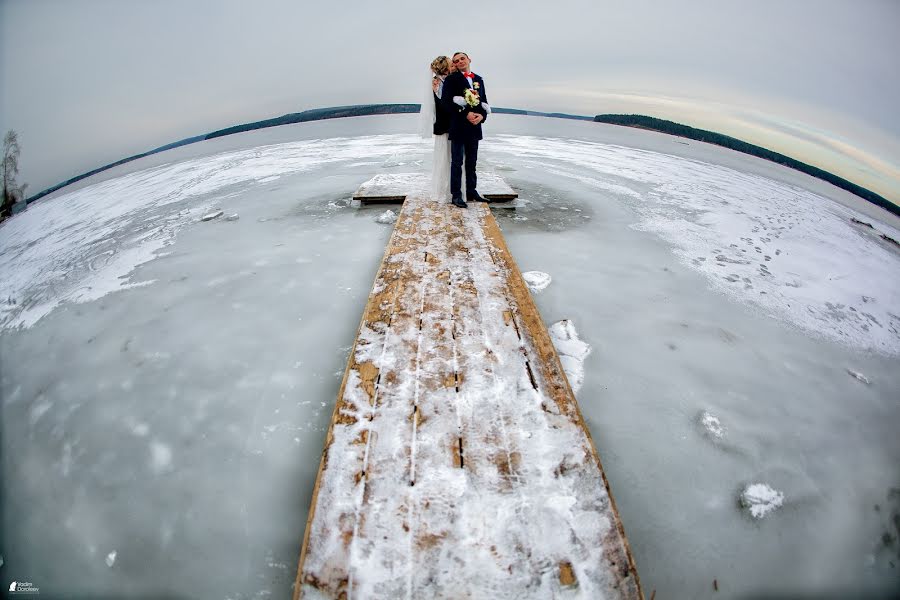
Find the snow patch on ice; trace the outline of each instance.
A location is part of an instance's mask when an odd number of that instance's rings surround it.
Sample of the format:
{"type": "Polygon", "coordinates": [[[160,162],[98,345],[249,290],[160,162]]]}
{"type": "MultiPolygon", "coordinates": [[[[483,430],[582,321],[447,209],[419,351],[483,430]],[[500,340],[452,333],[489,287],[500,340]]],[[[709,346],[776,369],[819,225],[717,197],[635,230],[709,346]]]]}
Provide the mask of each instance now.
{"type": "Polygon", "coordinates": [[[584,361],[592,350],[590,345],[580,339],[574,325],[571,320],[565,319],[552,324],[548,329],[550,336],[559,356],[561,363],[574,393],[578,392],[582,387],[584,379],[584,361]]]}
{"type": "Polygon", "coordinates": [[[396,222],[398,215],[391,210],[387,210],[381,214],[375,219],[377,223],[386,224],[392,224],[396,222]]]}
{"type": "Polygon", "coordinates": [[[117,557],[117,551],[113,549],[107,556],[105,560],[106,563],[109,568],[113,567],[117,557]]]}
{"type": "Polygon", "coordinates": [[[763,483],[755,483],[747,486],[743,491],[740,498],[741,504],[750,511],[751,516],[758,519],[762,518],[770,512],[782,506],[784,499],[784,494],[774,489],[767,484],[763,483]]]}
{"type": "Polygon", "coordinates": [[[522,277],[529,288],[532,292],[539,292],[548,287],[552,280],[549,274],[539,271],[529,271],[522,273],[522,277]]]}
{"type": "Polygon", "coordinates": [[[703,411],[700,418],[701,424],[708,433],[708,434],[717,439],[723,439],[726,430],[720,419],[718,417],[707,411],[703,411]]]}

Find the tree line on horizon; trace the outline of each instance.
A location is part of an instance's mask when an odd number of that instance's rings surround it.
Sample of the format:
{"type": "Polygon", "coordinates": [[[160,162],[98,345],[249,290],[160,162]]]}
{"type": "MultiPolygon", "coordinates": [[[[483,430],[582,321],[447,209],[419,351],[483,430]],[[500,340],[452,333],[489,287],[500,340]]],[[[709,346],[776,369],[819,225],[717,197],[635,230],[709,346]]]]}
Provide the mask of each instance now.
{"type": "Polygon", "coordinates": [[[854,194],[895,214],[900,216],[900,207],[882,196],[829,172],[765,148],[725,135],[658,118],[640,115],[610,114],[602,114],[594,117],[594,122],[596,122],[647,129],[717,145],[774,162],[802,172],[825,181],[854,194]]]}
{"type": "MultiPolygon", "coordinates": [[[[729,136],[662,119],[642,115],[602,114],[590,117],[560,113],[548,113],[495,107],[493,112],[500,113],[582,120],[647,129],[695,140],[714,144],[781,164],[825,181],[856,195],[900,217],[900,207],[882,196],[829,172],[781,154],[729,136]]],[[[327,119],[385,114],[416,113],[420,111],[420,104],[367,104],[306,110],[260,121],[242,124],[181,140],[125,158],[69,179],[26,199],[29,203],[78,181],[111,168],[158,152],[201,141],[262,128],[327,119]]],[[[15,159],[13,164],[17,173],[18,145],[16,141],[15,159]]],[[[26,186],[18,188],[22,198],[26,186]]],[[[4,186],[4,202],[7,197],[4,186]]]]}
{"type": "Polygon", "coordinates": [[[418,113],[420,109],[420,104],[370,104],[305,110],[299,113],[292,113],[265,120],[242,124],[187,138],[174,142],[134,155],[116,161],[71,178],[44,190],[26,199],[30,203],[62,188],[96,174],[128,162],[167,150],[202,141],[239,133],[276,126],[312,121],[337,118],[383,114],[418,113]]]}

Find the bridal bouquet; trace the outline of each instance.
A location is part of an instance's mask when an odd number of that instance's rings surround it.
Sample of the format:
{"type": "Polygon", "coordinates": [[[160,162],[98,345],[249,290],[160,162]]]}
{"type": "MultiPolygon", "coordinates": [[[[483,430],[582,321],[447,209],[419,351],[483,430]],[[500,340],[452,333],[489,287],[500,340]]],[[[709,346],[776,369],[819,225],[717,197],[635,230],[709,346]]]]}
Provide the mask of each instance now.
{"type": "Polygon", "coordinates": [[[470,89],[466,89],[464,93],[464,99],[467,105],[473,108],[478,106],[480,103],[480,98],[478,92],[474,90],[470,89]]]}

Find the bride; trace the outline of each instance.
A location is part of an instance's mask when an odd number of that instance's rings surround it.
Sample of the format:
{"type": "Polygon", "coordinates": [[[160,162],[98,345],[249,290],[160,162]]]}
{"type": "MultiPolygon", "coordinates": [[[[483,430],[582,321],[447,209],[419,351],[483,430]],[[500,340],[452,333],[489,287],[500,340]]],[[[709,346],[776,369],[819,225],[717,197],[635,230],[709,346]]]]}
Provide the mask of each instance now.
{"type": "Polygon", "coordinates": [[[455,68],[447,56],[439,56],[430,64],[431,74],[428,88],[425,93],[421,109],[420,134],[426,139],[433,136],[434,140],[434,148],[431,183],[431,192],[433,199],[439,202],[447,202],[450,197],[450,143],[448,137],[450,122],[450,116],[443,107],[441,101],[444,80],[455,68]]]}

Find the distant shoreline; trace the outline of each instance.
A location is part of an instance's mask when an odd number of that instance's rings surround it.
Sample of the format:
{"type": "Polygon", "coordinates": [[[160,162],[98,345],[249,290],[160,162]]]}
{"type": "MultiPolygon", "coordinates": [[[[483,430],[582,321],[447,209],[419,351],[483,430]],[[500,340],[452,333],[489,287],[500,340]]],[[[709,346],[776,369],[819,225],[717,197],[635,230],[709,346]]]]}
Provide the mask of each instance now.
{"type": "MultiPolygon", "coordinates": [[[[884,209],[900,217],[900,207],[882,196],[831,173],[789,157],[729,136],[695,128],[670,121],[639,115],[604,114],[595,117],[495,107],[493,111],[499,114],[507,114],[589,121],[649,130],[718,145],[784,165],[832,184],[884,209]]],[[[117,166],[167,150],[219,137],[270,127],[327,119],[377,115],[419,113],[421,104],[366,104],[314,109],[234,126],[187,138],[140,153],[97,168],[59,183],[26,199],[26,203],[30,203],[72,184],[117,166]]]]}
{"type": "Polygon", "coordinates": [[[71,178],[44,190],[26,199],[27,204],[35,201],[62,188],[104,171],[126,163],[171,149],[215,138],[238,133],[282,125],[336,118],[388,114],[416,113],[420,111],[421,104],[371,104],[365,105],[334,107],[308,110],[298,113],[291,113],[278,117],[234,126],[187,138],[127,157],[71,178]]]}
{"type": "Polygon", "coordinates": [[[900,217],[900,206],[880,195],[827,171],[765,148],[722,134],[692,127],[671,121],[640,115],[604,114],[593,118],[593,122],[631,127],[664,133],[720,146],[783,165],[827,182],[853,194],[900,217]]]}

